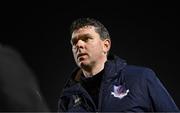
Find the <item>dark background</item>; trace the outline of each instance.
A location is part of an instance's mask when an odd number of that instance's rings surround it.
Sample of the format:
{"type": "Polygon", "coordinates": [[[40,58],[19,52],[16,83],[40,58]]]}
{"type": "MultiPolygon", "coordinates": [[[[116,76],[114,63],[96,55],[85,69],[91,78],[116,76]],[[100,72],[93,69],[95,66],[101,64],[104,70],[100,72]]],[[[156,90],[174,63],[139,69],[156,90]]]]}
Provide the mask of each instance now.
{"type": "Polygon", "coordinates": [[[43,94],[51,110],[56,112],[57,106],[58,98],[67,77],[75,66],[71,52],[69,28],[72,21],[80,17],[92,17],[97,19],[105,25],[109,31],[112,39],[112,46],[111,51],[127,61],[130,64],[134,64],[148,67],[154,70],[161,81],[167,89],[174,99],[177,105],[180,106],[179,76],[179,59],[178,55],[179,51],[178,49],[179,41],[178,42],[179,34],[179,15],[177,3],[173,2],[148,1],[144,2],[132,2],[128,1],[124,2],[105,2],[98,3],[94,1],[89,1],[77,2],[70,1],[66,3],[40,2],[9,2],[11,1],[1,3],[0,16],[1,20],[0,24],[0,43],[4,45],[10,45],[19,51],[29,66],[32,68],[35,73],[43,94]]]}

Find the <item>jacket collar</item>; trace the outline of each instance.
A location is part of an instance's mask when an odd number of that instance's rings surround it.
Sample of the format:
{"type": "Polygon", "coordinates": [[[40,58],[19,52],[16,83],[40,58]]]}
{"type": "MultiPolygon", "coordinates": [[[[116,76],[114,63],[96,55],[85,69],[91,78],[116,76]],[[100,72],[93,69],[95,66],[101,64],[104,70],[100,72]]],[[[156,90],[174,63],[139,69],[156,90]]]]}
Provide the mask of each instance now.
{"type": "MultiPolygon", "coordinates": [[[[105,64],[104,70],[105,70],[104,78],[108,79],[106,80],[110,79],[114,79],[112,78],[116,77],[117,74],[127,65],[125,60],[122,59],[115,55],[110,54],[109,56],[108,54],[108,59],[105,64]]],[[[80,80],[80,76],[82,75],[82,70],[80,68],[76,68],[72,73],[70,79],[70,81],[69,79],[66,85],[66,87],[70,86],[76,83],[80,80]]]]}
{"type": "Polygon", "coordinates": [[[106,63],[105,64],[105,75],[107,78],[105,79],[108,79],[116,77],[117,74],[127,65],[126,61],[115,55],[110,54],[109,56],[108,54],[108,59],[106,63]]]}

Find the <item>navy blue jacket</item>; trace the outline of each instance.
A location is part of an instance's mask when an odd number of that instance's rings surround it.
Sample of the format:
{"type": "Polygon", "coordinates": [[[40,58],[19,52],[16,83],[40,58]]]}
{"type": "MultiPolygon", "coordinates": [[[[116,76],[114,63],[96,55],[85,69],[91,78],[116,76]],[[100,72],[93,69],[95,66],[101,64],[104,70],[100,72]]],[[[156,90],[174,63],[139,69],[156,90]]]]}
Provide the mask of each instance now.
{"type": "Polygon", "coordinates": [[[160,81],[152,70],[148,68],[129,65],[127,65],[125,61],[116,56],[112,56],[114,57],[109,58],[105,65],[102,81],[100,88],[99,97],[99,103],[96,107],[92,99],[87,92],[81,85],[79,82],[80,75],[82,73],[80,69],[76,69],[73,73],[71,77],[68,81],[64,88],[58,104],[58,111],[61,112],[76,112],[74,111],[83,112],[87,111],[90,112],[131,112],[129,111],[136,112],[149,112],[153,111],[158,112],[175,112],[180,110],[178,108],[171,97],[160,81]]]}

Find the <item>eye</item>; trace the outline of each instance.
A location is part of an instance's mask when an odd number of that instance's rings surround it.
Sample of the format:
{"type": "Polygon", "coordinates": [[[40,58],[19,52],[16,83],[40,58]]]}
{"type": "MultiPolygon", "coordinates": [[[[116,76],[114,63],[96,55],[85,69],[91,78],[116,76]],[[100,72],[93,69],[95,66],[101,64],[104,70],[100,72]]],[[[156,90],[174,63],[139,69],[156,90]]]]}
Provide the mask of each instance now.
{"type": "Polygon", "coordinates": [[[91,39],[93,38],[91,37],[85,36],[87,37],[83,37],[81,40],[85,42],[87,42],[91,39]]]}
{"type": "Polygon", "coordinates": [[[89,37],[83,37],[82,41],[83,40],[85,42],[87,42],[89,39],[89,37]]]}

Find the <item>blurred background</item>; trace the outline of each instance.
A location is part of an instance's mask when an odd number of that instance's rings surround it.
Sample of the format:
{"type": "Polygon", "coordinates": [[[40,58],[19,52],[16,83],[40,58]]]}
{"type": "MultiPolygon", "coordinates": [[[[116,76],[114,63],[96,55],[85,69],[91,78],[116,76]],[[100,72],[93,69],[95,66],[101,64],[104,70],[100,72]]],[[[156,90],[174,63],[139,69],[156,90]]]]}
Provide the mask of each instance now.
{"type": "Polygon", "coordinates": [[[8,1],[0,3],[0,43],[3,45],[9,45],[19,51],[27,63],[35,73],[41,90],[49,106],[52,111],[57,111],[58,98],[65,82],[70,73],[76,65],[75,65],[71,51],[69,28],[72,21],[80,17],[90,17],[95,18],[102,22],[106,26],[110,33],[112,40],[112,46],[111,51],[127,61],[128,64],[132,64],[149,67],[155,71],[158,77],[172,96],[179,108],[180,105],[180,88],[178,87],[179,83],[179,55],[178,48],[179,44],[178,37],[180,37],[179,28],[179,15],[177,3],[173,2],[161,2],[145,1],[141,2],[133,1],[134,2],[126,1],[120,2],[106,1],[108,2],[86,1],[81,2],[75,1],[67,1],[62,3],[58,2],[57,3],[53,2],[18,2],[16,1],[12,2],[8,1]]]}

